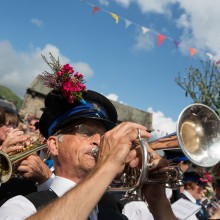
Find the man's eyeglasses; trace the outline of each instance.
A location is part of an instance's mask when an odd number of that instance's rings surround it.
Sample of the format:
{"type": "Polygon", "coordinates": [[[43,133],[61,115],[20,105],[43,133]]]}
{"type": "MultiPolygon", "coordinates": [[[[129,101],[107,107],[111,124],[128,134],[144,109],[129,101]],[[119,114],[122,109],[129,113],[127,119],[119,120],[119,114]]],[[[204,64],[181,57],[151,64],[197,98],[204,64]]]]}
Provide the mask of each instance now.
{"type": "Polygon", "coordinates": [[[99,134],[100,136],[104,135],[105,132],[101,131],[98,131],[86,125],[82,124],[78,125],[77,124],[74,128],[76,133],[82,135],[86,136],[87,137],[91,137],[95,135],[95,134],[99,134]]]}

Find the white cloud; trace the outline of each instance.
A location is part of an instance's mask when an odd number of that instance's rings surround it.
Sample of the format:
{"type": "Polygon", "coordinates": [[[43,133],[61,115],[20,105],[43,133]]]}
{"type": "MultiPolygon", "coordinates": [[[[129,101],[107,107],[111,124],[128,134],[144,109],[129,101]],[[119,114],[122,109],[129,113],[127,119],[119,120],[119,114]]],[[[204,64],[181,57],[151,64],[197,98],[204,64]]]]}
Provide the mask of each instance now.
{"type": "Polygon", "coordinates": [[[154,111],[152,107],[149,107],[146,111],[152,113],[152,118],[153,116],[152,123],[152,128],[155,130],[152,133],[152,139],[157,138],[170,134],[174,132],[176,132],[176,123],[172,118],[166,117],[165,116],[161,111],[154,111]]]}
{"type": "Polygon", "coordinates": [[[128,105],[127,104],[120,100],[119,101],[119,96],[117,94],[111,93],[105,96],[107,97],[107,98],[113,101],[115,101],[124,105],[128,105]]]}
{"type": "Polygon", "coordinates": [[[182,28],[186,30],[188,30],[190,27],[190,22],[189,18],[186,14],[182,14],[179,18],[176,23],[178,28],[182,28]]]}
{"type": "Polygon", "coordinates": [[[0,74],[1,82],[0,84],[5,86],[9,88],[21,97],[23,97],[26,91],[26,89],[29,85],[36,77],[39,73],[40,75],[44,70],[51,71],[47,64],[42,60],[41,54],[45,55],[49,60],[49,52],[51,52],[54,57],[59,57],[61,63],[68,63],[74,67],[79,72],[84,74],[87,78],[93,76],[93,70],[88,64],[81,61],[77,62],[74,64],[66,57],[60,53],[59,49],[55,45],[48,44],[43,48],[33,48],[31,52],[27,52],[23,53],[16,51],[10,43],[9,41],[0,41],[0,74]]]}
{"type": "Polygon", "coordinates": [[[127,6],[128,8],[131,2],[131,0],[117,0],[116,2],[119,4],[123,5],[122,6],[127,8],[127,6]]]}
{"type": "Polygon", "coordinates": [[[109,4],[108,0],[99,0],[99,3],[102,5],[108,6],[109,4]]]}
{"type": "Polygon", "coordinates": [[[123,6],[124,7],[130,7],[128,6],[132,3],[136,3],[142,12],[143,13],[149,13],[149,12],[165,14],[169,14],[170,12],[169,8],[171,4],[175,3],[177,0],[142,0],[115,0],[115,2],[123,6]]]}
{"type": "Polygon", "coordinates": [[[151,12],[165,14],[170,14],[170,10],[169,9],[170,5],[176,2],[176,0],[153,0],[155,1],[147,0],[137,0],[137,1],[134,0],[135,3],[136,1],[143,13],[147,13],[151,12]]]}
{"type": "Polygon", "coordinates": [[[86,78],[89,78],[93,76],[94,74],[93,70],[92,69],[87,63],[83,62],[75,62],[77,63],[73,63],[72,65],[74,68],[74,70],[78,71],[80,73],[84,74],[86,78]]]}
{"type": "Polygon", "coordinates": [[[184,28],[185,32],[181,38],[183,42],[189,42],[196,48],[200,50],[205,51],[209,50],[209,52],[214,54],[217,58],[220,58],[220,43],[219,39],[220,31],[218,22],[220,18],[219,8],[220,8],[220,0],[205,1],[207,0],[196,0],[192,1],[188,0],[178,1],[181,7],[185,12],[176,23],[181,27],[184,28]],[[185,19],[181,18],[185,15],[185,19]]]}
{"type": "Polygon", "coordinates": [[[43,23],[43,21],[37,18],[33,18],[29,21],[39,27],[42,27],[43,23]]]}
{"type": "Polygon", "coordinates": [[[133,45],[133,49],[137,51],[138,49],[138,51],[142,50],[145,51],[149,51],[153,49],[154,47],[155,49],[155,36],[151,36],[153,35],[149,33],[151,32],[148,32],[144,34],[141,31],[135,38],[135,44],[133,45]]]}
{"type": "Polygon", "coordinates": [[[118,101],[118,97],[119,99],[118,95],[117,95],[113,93],[110,94],[106,96],[106,97],[111,100],[116,101],[118,101]]]}

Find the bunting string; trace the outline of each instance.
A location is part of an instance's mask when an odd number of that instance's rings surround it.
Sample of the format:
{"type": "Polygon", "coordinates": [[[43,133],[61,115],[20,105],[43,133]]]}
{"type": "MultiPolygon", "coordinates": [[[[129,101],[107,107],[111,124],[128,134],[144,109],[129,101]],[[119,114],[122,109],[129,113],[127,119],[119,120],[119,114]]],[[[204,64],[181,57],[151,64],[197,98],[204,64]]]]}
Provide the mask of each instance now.
{"type": "MultiPolygon", "coordinates": [[[[148,28],[144,26],[142,26],[134,22],[120,16],[112,12],[106,10],[85,0],[80,0],[84,3],[85,3],[91,7],[92,7],[92,13],[93,15],[100,11],[101,11],[111,16],[114,20],[117,25],[121,19],[122,20],[123,20],[125,24],[125,28],[127,28],[131,25],[137,26],[137,27],[141,29],[143,34],[147,34],[149,31],[157,36],[157,46],[160,47],[166,39],[174,43],[174,44],[177,49],[181,43],[181,42],[176,40],[171,37],[167,36],[155,31],[148,28]]],[[[194,54],[198,54],[199,50],[193,47],[189,47],[189,53],[190,57],[192,57],[196,55],[194,54]]],[[[211,59],[212,61],[214,56],[210,53],[207,52],[205,55],[210,59],[211,59]]],[[[215,63],[218,65],[220,64],[220,60],[215,63]]]]}

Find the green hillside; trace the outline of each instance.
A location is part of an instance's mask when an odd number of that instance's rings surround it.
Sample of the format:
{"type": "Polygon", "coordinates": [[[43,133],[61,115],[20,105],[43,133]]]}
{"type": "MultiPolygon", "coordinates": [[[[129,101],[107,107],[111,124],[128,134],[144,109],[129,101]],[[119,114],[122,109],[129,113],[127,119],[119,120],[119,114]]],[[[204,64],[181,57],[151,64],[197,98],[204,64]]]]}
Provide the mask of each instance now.
{"type": "Polygon", "coordinates": [[[16,109],[20,109],[23,100],[19,97],[13,92],[11,90],[4,86],[0,85],[0,99],[7,100],[7,101],[12,103],[18,108],[16,109]]]}

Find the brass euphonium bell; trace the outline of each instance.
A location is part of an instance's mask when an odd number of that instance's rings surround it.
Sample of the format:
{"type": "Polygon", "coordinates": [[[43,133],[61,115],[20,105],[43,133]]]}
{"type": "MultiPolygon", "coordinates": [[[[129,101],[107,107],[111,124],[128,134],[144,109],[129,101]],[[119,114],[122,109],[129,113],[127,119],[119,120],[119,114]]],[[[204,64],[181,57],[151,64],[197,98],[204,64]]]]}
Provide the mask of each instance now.
{"type": "MultiPolygon", "coordinates": [[[[205,105],[196,103],[188,106],[180,113],[177,124],[177,129],[176,133],[171,134],[151,142],[148,144],[155,150],[166,150],[180,148],[188,159],[194,164],[203,167],[212,167],[220,161],[220,118],[212,109],[205,105]]],[[[145,142],[141,137],[139,132],[138,140],[141,147],[142,155],[142,164],[140,169],[137,168],[133,169],[126,167],[121,175],[115,178],[109,188],[109,191],[122,191],[126,192],[125,197],[130,198],[137,197],[138,192],[143,184],[162,183],[165,187],[174,188],[181,187],[183,175],[181,169],[177,166],[170,166],[159,169],[154,172],[149,172],[149,167],[151,166],[149,156],[145,142]]]]}

